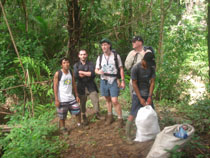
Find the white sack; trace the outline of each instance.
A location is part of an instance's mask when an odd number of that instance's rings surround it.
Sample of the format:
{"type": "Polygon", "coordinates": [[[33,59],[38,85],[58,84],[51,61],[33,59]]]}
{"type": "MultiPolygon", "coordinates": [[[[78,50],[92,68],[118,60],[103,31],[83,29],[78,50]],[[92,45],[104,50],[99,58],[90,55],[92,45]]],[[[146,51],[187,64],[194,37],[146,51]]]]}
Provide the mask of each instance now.
{"type": "Polygon", "coordinates": [[[154,110],[150,105],[148,105],[143,107],[138,110],[137,116],[135,120],[135,123],[137,127],[137,129],[135,141],[143,142],[146,141],[150,140],[155,138],[156,136],[160,131],[160,127],[159,127],[157,114],[154,110]]]}
{"type": "Polygon", "coordinates": [[[183,124],[177,124],[172,126],[166,127],[158,134],[152,147],[146,158],[167,158],[171,155],[165,150],[170,150],[174,148],[177,145],[183,145],[190,139],[194,132],[194,128],[191,125],[185,124],[188,128],[186,131],[188,136],[186,139],[183,139],[175,137],[174,134],[182,125],[183,124]]]}

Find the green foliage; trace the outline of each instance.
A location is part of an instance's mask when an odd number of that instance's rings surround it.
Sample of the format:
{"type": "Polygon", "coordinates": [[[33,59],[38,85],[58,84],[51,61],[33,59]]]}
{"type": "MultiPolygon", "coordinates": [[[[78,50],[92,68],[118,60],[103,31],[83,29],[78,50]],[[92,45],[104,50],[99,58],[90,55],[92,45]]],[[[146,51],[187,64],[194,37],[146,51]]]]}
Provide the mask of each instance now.
{"type": "Polygon", "coordinates": [[[16,126],[20,125],[20,128],[16,127],[11,130],[10,133],[1,138],[0,141],[3,146],[5,151],[3,157],[1,158],[29,158],[27,157],[38,158],[36,157],[44,158],[48,157],[51,158],[55,158],[59,157],[59,155],[67,146],[65,143],[59,140],[59,137],[54,134],[57,130],[56,126],[48,123],[54,118],[54,114],[48,112],[37,118],[29,118],[25,117],[20,120],[21,121],[15,120],[10,121],[14,123],[10,124],[11,125],[16,125],[16,126]]]}
{"type": "Polygon", "coordinates": [[[195,131],[200,134],[210,134],[210,126],[209,128],[210,121],[210,117],[209,119],[210,113],[210,99],[206,98],[202,99],[204,100],[199,100],[194,104],[190,106],[185,105],[183,108],[183,105],[179,106],[180,113],[182,113],[185,118],[191,120],[193,125],[195,128],[196,129],[200,129],[195,131]]]}
{"type": "Polygon", "coordinates": [[[183,101],[188,101],[190,97],[183,94],[187,94],[187,90],[191,87],[190,81],[185,78],[190,76],[191,74],[195,75],[202,76],[202,79],[207,79],[207,73],[205,73],[207,70],[207,55],[206,51],[207,51],[205,35],[206,35],[205,28],[200,22],[200,20],[204,21],[203,13],[199,12],[192,15],[187,15],[183,16],[181,20],[179,21],[179,25],[172,25],[170,26],[166,25],[164,30],[167,30],[165,35],[164,52],[163,61],[157,73],[156,84],[155,90],[157,95],[156,98],[161,99],[166,99],[176,101],[178,102],[183,101]]]}

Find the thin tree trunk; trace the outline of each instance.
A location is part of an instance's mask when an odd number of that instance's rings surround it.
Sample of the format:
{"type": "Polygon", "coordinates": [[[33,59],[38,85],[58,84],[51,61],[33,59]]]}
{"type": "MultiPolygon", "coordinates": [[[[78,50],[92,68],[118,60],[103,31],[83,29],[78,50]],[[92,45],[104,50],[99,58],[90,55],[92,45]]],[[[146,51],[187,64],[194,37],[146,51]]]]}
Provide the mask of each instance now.
{"type": "MultiPolygon", "coordinates": [[[[133,17],[133,13],[132,4],[132,0],[130,0],[129,3],[129,18],[132,22],[133,17]]],[[[133,32],[132,25],[130,25],[128,30],[129,32],[129,39],[131,39],[133,35],[133,32]]]]}
{"type": "Polygon", "coordinates": [[[32,85],[30,79],[30,75],[28,70],[27,68],[27,73],[28,85],[30,92],[31,100],[32,106],[31,104],[32,108],[32,118],[34,115],[34,100],[33,96],[32,85]]]}
{"type": "MultiPolygon", "coordinates": [[[[6,12],[5,14],[4,8],[2,4],[1,0],[0,0],[0,4],[1,8],[4,18],[5,21],[10,35],[14,48],[16,53],[18,57],[18,59],[20,63],[22,70],[24,74],[25,81],[25,85],[27,82],[26,77],[26,73],[21,60],[19,53],[14,40],[11,29],[10,28],[9,24],[6,17],[6,12]]],[[[24,92],[25,94],[25,89],[24,92]]]]}
{"type": "Polygon", "coordinates": [[[76,59],[78,50],[77,46],[79,41],[80,35],[80,23],[81,25],[80,18],[80,12],[79,1],[77,0],[66,0],[67,7],[68,13],[68,25],[67,27],[69,35],[68,46],[68,51],[66,52],[66,56],[70,59],[70,63],[74,63],[74,62],[76,59]]]}
{"type": "Polygon", "coordinates": [[[163,7],[164,9],[164,4],[163,0],[161,0],[160,3],[161,13],[161,17],[160,30],[159,39],[158,54],[159,55],[157,59],[157,70],[158,70],[162,62],[163,58],[163,52],[162,48],[163,44],[163,36],[164,24],[165,18],[164,14],[164,10],[163,7]]]}
{"type": "Polygon", "coordinates": [[[164,0],[162,0],[160,1],[161,17],[160,29],[159,40],[158,52],[157,65],[157,71],[160,68],[163,61],[163,49],[164,33],[164,29],[165,17],[167,13],[167,10],[171,7],[172,1],[173,0],[170,0],[168,5],[166,8],[164,5],[164,0]]]}
{"type": "Polygon", "coordinates": [[[16,53],[18,57],[18,59],[20,63],[21,67],[25,77],[25,84],[26,82],[26,75],[25,70],[23,66],[22,61],[21,61],[19,53],[14,40],[10,27],[6,17],[6,15],[4,11],[4,8],[0,0],[0,4],[4,18],[5,21],[10,35],[14,48],[16,53]]]}
{"type": "Polygon", "coordinates": [[[27,5],[27,0],[22,0],[22,5],[24,13],[25,19],[25,27],[27,33],[28,31],[28,15],[27,8],[26,3],[27,5]]]}
{"type": "Polygon", "coordinates": [[[208,56],[209,70],[209,85],[210,83],[210,1],[208,0],[208,18],[207,22],[208,26],[208,41],[207,39],[208,43],[208,56]]]}
{"type": "MultiPolygon", "coordinates": [[[[6,0],[3,0],[2,3],[3,7],[5,4],[6,0]]],[[[2,10],[0,10],[0,18],[2,14],[2,10]]],[[[1,24],[1,20],[0,22],[1,24]]],[[[2,0],[0,0],[0,1],[1,1],[2,0]]]]}

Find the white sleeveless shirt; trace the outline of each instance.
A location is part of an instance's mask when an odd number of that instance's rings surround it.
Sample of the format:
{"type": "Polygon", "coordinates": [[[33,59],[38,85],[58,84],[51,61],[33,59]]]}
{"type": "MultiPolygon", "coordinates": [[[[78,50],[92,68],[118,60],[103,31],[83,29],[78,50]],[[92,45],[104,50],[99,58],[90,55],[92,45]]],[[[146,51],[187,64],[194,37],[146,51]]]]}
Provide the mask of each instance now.
{"type": "Polygon", "coordinates": [[[72,93],[72,76],[70,72],[68,70],[68,74],[66,74],[61,70],[62,72],[62,76],[59,82],[58,89],[58,98],[60,102],[67,102],[71,101],[75,99],[74,95],[72,93]]]}

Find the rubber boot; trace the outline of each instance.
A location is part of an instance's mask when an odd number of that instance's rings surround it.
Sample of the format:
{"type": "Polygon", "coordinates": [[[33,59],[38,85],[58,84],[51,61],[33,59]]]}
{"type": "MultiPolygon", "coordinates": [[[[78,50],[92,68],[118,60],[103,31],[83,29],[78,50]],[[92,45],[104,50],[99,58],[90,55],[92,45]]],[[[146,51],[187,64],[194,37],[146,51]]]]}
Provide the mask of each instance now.
{"type": "Polygon", "coordinates": [[[126,134],[127,140],[126,140],[128,144],[133,144],[133,142],[131,136],[132,122],[132,121],[127,120],[126,125],[126,134]]]}

